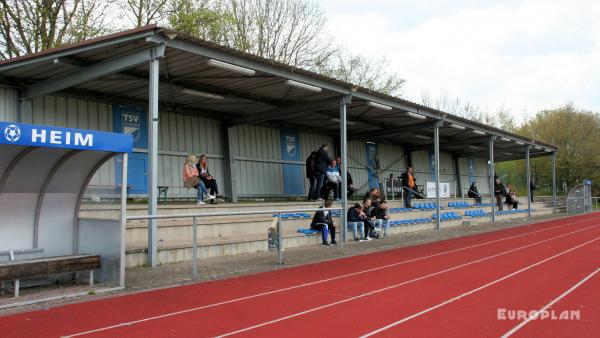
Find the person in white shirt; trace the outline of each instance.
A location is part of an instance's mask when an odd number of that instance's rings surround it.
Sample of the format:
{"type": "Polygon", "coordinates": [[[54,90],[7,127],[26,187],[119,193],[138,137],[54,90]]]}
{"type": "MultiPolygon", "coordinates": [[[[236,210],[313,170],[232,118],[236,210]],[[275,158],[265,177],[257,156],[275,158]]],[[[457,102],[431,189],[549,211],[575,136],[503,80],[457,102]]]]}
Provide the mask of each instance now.
{"type": "Polygon", "coordinates": [[[323,189],[323,198],[326,199],[329,194],[329,192],[332,188],[334,191],[334,197],[336,202],[341,202],[341,183],[342,179],[338,169],[337,164],[335,160],[330,162],[330,163],[325,172],[326,178],[326,183],[323,189]]]}

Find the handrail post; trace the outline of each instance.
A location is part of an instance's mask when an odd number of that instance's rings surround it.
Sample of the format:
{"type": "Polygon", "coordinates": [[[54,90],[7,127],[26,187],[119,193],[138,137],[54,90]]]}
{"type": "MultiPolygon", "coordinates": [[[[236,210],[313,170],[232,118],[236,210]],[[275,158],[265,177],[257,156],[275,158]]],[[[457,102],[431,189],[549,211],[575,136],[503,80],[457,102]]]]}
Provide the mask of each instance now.
{"type": "Polygon", "coordinates": [[[279,265],[283,265],[284,264],[283,259],[283,245],[282,241],[283,237],[282,234],[281,219],[281,215],[279,212],[277,215],[277,234],[278,248],[277,246],[278,253],[278,257],[277,261],[279,265]]]}
{"type": "Polygon", "coordinates": [[[192,276],[194,279],[198,277],[197,268],[197,217],[195,216],[193,217],[192,228],[192,276]]]}

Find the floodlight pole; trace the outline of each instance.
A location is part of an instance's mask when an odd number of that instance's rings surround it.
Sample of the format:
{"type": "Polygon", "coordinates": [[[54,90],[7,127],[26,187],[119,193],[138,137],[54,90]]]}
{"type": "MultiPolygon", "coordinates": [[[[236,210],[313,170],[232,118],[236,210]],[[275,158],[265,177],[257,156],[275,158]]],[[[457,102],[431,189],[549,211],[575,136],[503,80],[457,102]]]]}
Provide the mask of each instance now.
{"type": "Polygon", "coordinates": [[[443,124],[443,120],[439,120],[434,123],[434,150],[435,172],[436,196],[436,230],[439,231],[441,222],[440,217],[440,183],[439,185],[440,173],[439,166],[440,160],[439,137],[439,129],[443,124]]]}
{"type": "MultiPolygon", "coordinates": [[[[158,156],[158,137],[159,115],[158,107],[159,75],[159,58],[154,57],[150,60],[149,69],[149,100],[148,104],[149,126],[149,147],[148,151],[149,157],[148,188],[148,215],[157,215],[157,205],[158,191],[157,184],[158,156]]],[[[157,239],[157,219],[148,219],[148,265],[155,268],[158,264],[157,239]]]]}
{"type": "Polygon", "coordinates": [[[351,101],[352,95],[350,94],[340,98],[340,155],[342,162],[340,167],[342,180],[341,187],[340,186],[342,201],[341,205],[342,209],[340,213],[340,249],[343,253],[344,244],[346,240],[347,218],[346,212],[348,203],[347,198],[348,180],[347,173],[347,106],[351,101]]]}
{"type": "Polygon", "coordinates": [[[530,157],[530,150],[531,146],[530,145],[526,145],[526,152],[525,150],[526,158],[526,180],[528,203],[528,217],[531,217],[531,178],[530,157]]]}
{"type": "Polygon", "coordinates": [[[556,213],[557,209],[557,195],[556,174],[556,159],[557,153],[555,150],[552,155],[552,184],[553,204],[553,213],[556,213]]]}
{"type": "Polygon", "coordinates": [[[495,222],[495,193],[494,188],[495,184],[494,173],[495,175],[494,152],[494,142],[496,138],[496,135],[491,135],[489,141],[489,177],[490,189],[492,204],[491,210],[492,212],[491,217],[492,222],[495,222]]]}

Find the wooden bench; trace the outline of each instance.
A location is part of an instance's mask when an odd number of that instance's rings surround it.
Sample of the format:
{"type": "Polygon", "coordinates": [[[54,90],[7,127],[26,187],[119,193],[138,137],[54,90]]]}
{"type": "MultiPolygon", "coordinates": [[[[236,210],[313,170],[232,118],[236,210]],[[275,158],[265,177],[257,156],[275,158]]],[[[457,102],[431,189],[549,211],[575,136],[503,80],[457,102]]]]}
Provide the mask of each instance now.
{"type": "Polygon", "coordinates": [[[0,281],[14,281],[14,296],[19,297],[20,280],[23,279],[47,276],[54,274],[66,273],[84,271],[89,271],[89,282],[91,287],[93,284],[93,271],[101,267],[99,255],[80,254],[82,255],[47,257],[15,261],[0,262],[0,281]]]}

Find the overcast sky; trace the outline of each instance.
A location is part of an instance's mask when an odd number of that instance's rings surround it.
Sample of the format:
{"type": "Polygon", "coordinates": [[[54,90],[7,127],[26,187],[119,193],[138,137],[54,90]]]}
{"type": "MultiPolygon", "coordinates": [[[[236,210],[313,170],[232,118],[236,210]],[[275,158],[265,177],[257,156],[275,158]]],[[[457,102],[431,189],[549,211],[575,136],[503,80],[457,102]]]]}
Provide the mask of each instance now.
{"type": "Polygon", "coordinates": [[[578,108],[600,111],[600,1],[596,0],[471,0],[394,0],[321,0],[320,3],[328,18],[328,28],[336,40],[354,51],[375,56],[384,54],[406,80],[404,98],[419,102],[423,91],[430,91],[433,97],[445,95],[474,103],[493,111],[503,107],[510,110],[520,121],[524,114],[530,115],[542,109],[553,108],[572,101],[578,108]]]}

